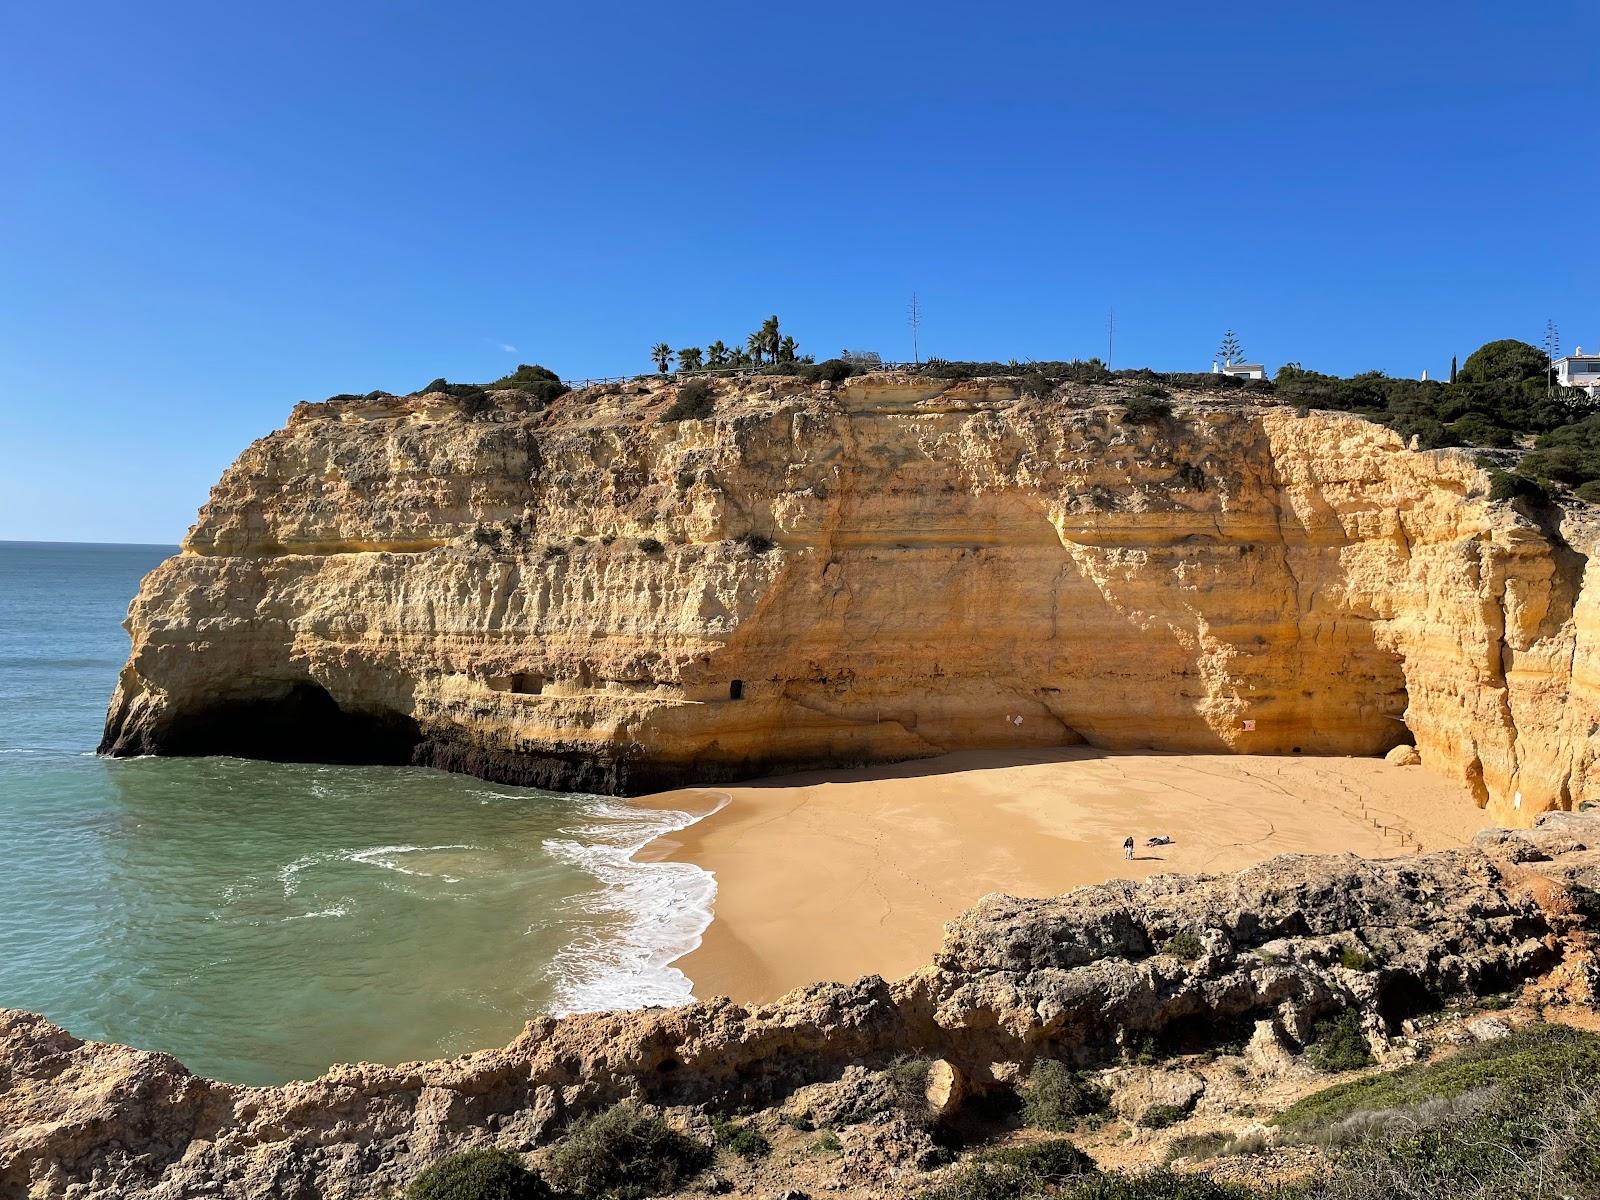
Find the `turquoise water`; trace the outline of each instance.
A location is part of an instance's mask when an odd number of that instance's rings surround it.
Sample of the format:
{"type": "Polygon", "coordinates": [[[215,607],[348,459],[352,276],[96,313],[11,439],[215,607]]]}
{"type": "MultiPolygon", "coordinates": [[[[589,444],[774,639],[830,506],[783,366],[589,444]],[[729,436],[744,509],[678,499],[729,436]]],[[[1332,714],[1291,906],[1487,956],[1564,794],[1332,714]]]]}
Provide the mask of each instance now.
{"type": "Polygon", "coordinates": [[[668,963],[703,931],[713,890],[709,875],[685,864],[632,864],[631,851],[688,819],[639,810],[604,798],[564,796],[417,769],[271,764],[229,758],[102,760],[92,754],[128,640],[119,626],[139,579],[172,548],[0,543],[0,1005],[36,1010],[79,1035],[170,1051],[196,1071],[233,1081],[263,1083],[310,1077],[339,1061],[395,1062],[503,1044],[535,1013],[684,1001],[689,985],[668,963]]]}

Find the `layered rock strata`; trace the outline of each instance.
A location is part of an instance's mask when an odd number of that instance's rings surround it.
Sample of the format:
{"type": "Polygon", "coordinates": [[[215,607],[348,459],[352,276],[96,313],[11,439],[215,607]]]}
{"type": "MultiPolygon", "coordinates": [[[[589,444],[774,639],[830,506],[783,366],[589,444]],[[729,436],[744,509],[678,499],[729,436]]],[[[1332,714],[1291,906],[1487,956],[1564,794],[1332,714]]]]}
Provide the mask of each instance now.
{"type": "Polygon", "coordinates": [[[0,1195],[41,1198],[358,1197],[390,1194],[439,1154],[486,1144],[527,1151],[550,1141],[574,1118],[624,1099],[661,1106],[690,1126],[710,1114],[801,1106],[847,1125],[837,1087],[859,1089],[863,1072],[914,1054],[940,1059],[946,1103],[1004,1086],[1042,1056],[1092,1067],[1118,1063],[1134,1049],[1172,1054],[1251,1046],[1238,1069],[1295,1053],[1320,1017],[1354,1008],[1377,1055],[1394,1056],[1411,1021],[1454,1001],[1523,987],[1533,1003],[1594,1002],[1593,923],[1600,899],[1600,814],[1548,814],[1534,830],[1482,837],[1479,848],[1390,861],[1286,856],[1230,877],[1160,877],[1141,884],[1114,882],[1039,901],[992,896],[951,926],[934,964],[903,980],[812,986],[761,1008],[716,1001],[682,1007],[536,1021],[509,1047],[427,1064],[337,1067],[318,1080],[272,1088],[236,1087],[192,1076],[169,1056],[83,1041],[29,1013],[0,1011],[0,1195]]]}
{"type": "Polygon", "coordinates": [[[663,421],[677,386],[662,382],[575,391],[544,407],[513,391],[469,408],[441,393],[299,405],[285,428],[253,444],[220,480],[181,550],[146,579],[128,617],[133,646],[109,713],[103,748],[113,754],[234,752],[268,757],[423,762],[522,784],[627,793],[781,770],[910,758],[960,749],[1055,746],[1367,755],[1414,741],[1426,765],[1463,781],[1503,824],[1595,795],[1599,721],[1588,523],[1488,503],[1484,475],[1464,452],[1413,453],[1390,431],[1356,417],[1178,395],[1170,420],[1128,423],[1122,387],[1068,389],[1036,399],[1003,379],[957,383],[881,374],[833,386],[772,377],[717,383],[709,419],[663,421]]]}

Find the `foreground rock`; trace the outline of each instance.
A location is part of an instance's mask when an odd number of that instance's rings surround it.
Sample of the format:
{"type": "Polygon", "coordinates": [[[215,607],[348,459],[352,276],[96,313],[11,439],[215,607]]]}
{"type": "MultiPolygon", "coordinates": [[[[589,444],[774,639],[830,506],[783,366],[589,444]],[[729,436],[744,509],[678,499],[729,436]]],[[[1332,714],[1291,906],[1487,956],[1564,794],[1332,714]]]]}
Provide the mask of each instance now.
{"type": "Polygon", "coordinates": [[[1486,478],[1465,452],[1412,453],[1394,432],[1355,417],[1178,394],[1173,417],[1140,425],[1123,419],[1131,386],[1060,386],[1047,398],[1019,396],[1017,380],[946,381],[888,373],[816,386],[785,377],[716,382],[709,419],[662,421],[679,388],[663,381],[585,389],[543,405],[516,391],[465,401],[440,392],[300,405],[285,428],[251,446],[219,481],[181,553],[147,577],[129,616],[134,646],[109,713],[103,749],[115,754],[232,752],[265,757],[426,763],[517,783],[613,792],[972,749],[1088,743],[1111,749],[1379,754],[1413,740],[1424,765],[1464,782],[1505,826],[1595,795],[1600,722],[1588,528],[1581,517],[1530,517],[1486,500],[1486,478]]]}
{"type": "MultiPolygon", "coordinates": [[[[862,1194],[906,1194],[870,1177],[873,1161],[895,1176],[920,1170],[924,1144],[881,1112],[873,1070],[914,1055],[941,1060],[926,1076],[928,1104],[1004,1086],[1041,1056],[1089,1066],[1115,1064],[1157,1046],[1164,1054],[1229,1046],[1257,1071],[1281,1071],[1321,1017],[1353,1007],[1378,1055],[1392,1055],[1407,1023],[1451,1000],[1526,987],[1544,1003],[1591,1002],[1596,978],[1588,935],[1600,888],[1600,814],[1559,814],[1510,842],[1401,860],[1285,856],[1236,875],[1109,883],[1043,901],[992,896],[951,926],[935,964],[903,980],[817,985],[756,1009],[715,1001],[680,1008],[538,1020],[509,1047],[422,1065],[338,1067],[316,1081],[269,1089],[231,1086],[192,1076],[169,1056],[79,1040],[35,1015],[10,1010],[0,1017],[0,1196],[297,1198],[384,1195],[445,1152],[485,1144],[528,1150],[555,1139],[569,1120],[627,1098],[664,1107],[693,1129],[710,1113],[780,1109],[792,1119],[871,1123],[845,1140],[846,1164],[862,1194]]],[[[1171,1072],[1157,1079],[1118,1081],[1119,1106],[1192,1105],[1202,1089],[1193,1077],[1171,1072]]]]}

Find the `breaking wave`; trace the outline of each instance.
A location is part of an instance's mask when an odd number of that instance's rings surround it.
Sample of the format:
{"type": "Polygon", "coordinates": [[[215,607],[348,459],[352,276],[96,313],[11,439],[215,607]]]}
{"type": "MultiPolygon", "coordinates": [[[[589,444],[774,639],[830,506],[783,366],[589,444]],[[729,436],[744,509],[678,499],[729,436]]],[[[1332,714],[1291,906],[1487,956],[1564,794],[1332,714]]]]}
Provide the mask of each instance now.
{"type": "MultiPolygon", "coordinates": [[[[590,821],[562,831],[565,836],[546,840],[543,847],[554,857],[594,876],[604,885],[598,890],[565,901],[593,919],[584,923],[589,931],[556,954],[551,970],[554,992],[552,1010],[557,1014],[650,1006],[676,1006],[692,1001],[691,981],[671,963],[697,947],[711,920],[716,890],[715,874],[691,863],[635,861],[635,853],[658,838],[685,828],[710,815],[644,808],[596,797],[590,821]]],[[[729,803],[725,796],[713,813],[729,803]]]]}

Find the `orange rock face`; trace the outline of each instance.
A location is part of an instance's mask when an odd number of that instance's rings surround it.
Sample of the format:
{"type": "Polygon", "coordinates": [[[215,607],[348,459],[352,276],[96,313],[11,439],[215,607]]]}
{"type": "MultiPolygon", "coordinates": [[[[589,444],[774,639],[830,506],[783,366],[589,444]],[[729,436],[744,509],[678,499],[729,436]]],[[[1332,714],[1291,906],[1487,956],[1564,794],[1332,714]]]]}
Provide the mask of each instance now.
{"type": "Polygon", "coordinates": [[[129,616],[134,649],[111,706],[104,749],[116,753],[243,752],[267,756],[417,761],[543,786],[629,792],[786,769],[899,759],[962,749],[1088,743],[1105,748],[1375,754],[1414,740],[1425,766],[1461,779],[1508,825],[1595,794],[1595,589],[1585,586],[1594,531],[1581,517],[1535,519],[1486,500],[1484,476],[1462,452],[1412,453],[1392,432],[1356,417],[1178,395],[1173,418],[1150,425],[1124,422],[1120,386],[1022,398],[1006,380],[955,383],[879,374],[833,386],[772,377],[718,383],[711,418],[662,421],[676,388],[669,382],[587,389],[540,407],[514,392],[471,414],[444,394],[305,405],[225,472],[179,555],[148,576],[129,616]]]}

